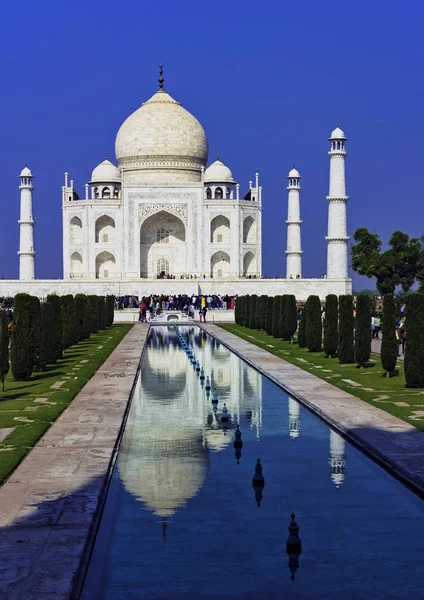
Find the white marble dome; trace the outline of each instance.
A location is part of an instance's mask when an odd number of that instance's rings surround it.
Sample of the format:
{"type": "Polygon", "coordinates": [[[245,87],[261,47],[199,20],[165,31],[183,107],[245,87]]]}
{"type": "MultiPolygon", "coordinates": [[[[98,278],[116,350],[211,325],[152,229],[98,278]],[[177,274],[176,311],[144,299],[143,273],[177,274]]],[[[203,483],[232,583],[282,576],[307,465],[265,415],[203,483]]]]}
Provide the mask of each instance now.
{"type": "Polygon", "coordinates": [[[116,138],[115,147],[116,156],[120,165],[129,169],[149,169],[154,168],[176,170],[194,170],[200,173],[201,167],[206,165],[208,153],[208,143],[205,132],[196,118],[186,110],[166,92],[160,90],[125,120],[119,130],[116,138]]]}
{"type": "Polygon", "coordinates": [[[21,170],[20,177],[33,177],[31,170],[26,166],[21,170]]]}
{"type": "Polygon", "coordinates": [[[288,178],[300,178],[300,174],[298,170],[294,168],[292,168],[289,173],[288,176],[288,178]]]}
{"type": "Polygon", "coordinates": [[[205,170],[204,179],[205,183],[234,183],[234,182],[231,170],[221,161],[218,159],[205,170]]]}
{"type": "Polygon", "coordinates": [[[121,180],[119,169],[112,163],[107,159],[106,159],[96,167],[92,172],[91,181],[98,183],[120,182],[121,180]]]}
{"type": "Polygon", "coordinates": [[[347,139],[343,130],[338,126],[333,130],[329,139],[332,140],[345,140],[347,139]]]}

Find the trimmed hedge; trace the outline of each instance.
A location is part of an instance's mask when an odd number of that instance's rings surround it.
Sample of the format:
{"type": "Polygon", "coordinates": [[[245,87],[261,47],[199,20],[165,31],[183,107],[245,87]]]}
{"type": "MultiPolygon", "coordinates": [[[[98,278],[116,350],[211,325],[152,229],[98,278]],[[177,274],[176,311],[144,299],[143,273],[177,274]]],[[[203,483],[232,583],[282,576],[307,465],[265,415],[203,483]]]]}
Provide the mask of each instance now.
{"type": "Polygon", "coordinates": [[[63,346],[62,345],[62,332],[61,309],[61,301],[59,296],[55,295],[47,295],[47,301],[52,305],[52,331],[53,337],[51,343],[52,350],[52,354],[54,357],[54,362],[62,357],[63,346]]]}
{"type": "Polygon", "coordinates": [[[5,311],[1,309],[0,314],[0,381],[2,384],[2,389],[4,393],[5,388],[4,384],[6,376],[9,371],[9,338],[7,316],[5,311]]]}
{"type": "Polygon", "coordinates": [[[326,357],[333,357],[337,354],[338,340],[338,297],[334,294],[329,294],[326,298],[324,325],[324,350],[326,357]]]}
{"type": "Polygon", "coordinates": [[[33,316],[33,304],[31,296],[23,293],[18,293],[14,299],[14,321],[11,345],[11,361],[13,377],[15,381],[26,381],[30,380],[33,370],[34,358],[33,316]]]}
{"type": "Polygon", "coordinates": [[[280,331],[280,317],[282,300],[282,296],[275,296],[273,305],[272,328],[272,333],[273,337],[278,338],[280,331]]]}
{"type": "Polygon", "coordinates": [[[265,324],[266,316],[268,301],[268,296],[266,295],[261,295],[259,299],[259,307],[260,307],[258,315],[258,329],[263,330],[265,329],[265,324]]]}
{"type": "Polygon", "coordinates": [[[31,323],[33,342],[33,370],[37,371],[45,369],[44,359],[43,340],[41,318],[41,306],[39,298],[31,295],[31,308],[32,314],[31,319],[31,323]]]}
{"type": "Polygon", "coordinates": [[[36,362],[35,369],[37,371],[45,371],[48,364],[51,364],[55,362],[55,357],[53,343],[54,338],[53,323],[54,320],[53,315],[54,313],[52,304],[49,302],[42,302],[40,309],[40,324],[41,348],[36,362]]]}
{"type": "Polygon", "coordinates": [[[319,352],[322,347],[322,322],[321,303],[319,297],[316,295],[312,295],[308,297],[306,305],[307,307],[306,330],[306,344],[309,352],[319,352]]]}
{"type": "Polygon", "coordinates": [[[420,293],[413,293],[407,296],[406,305],[406,315],[407,337],[405,352],[405,369],[406,387],[411,388],[420,388],[424,387],[424,295],[420,293]]]}
{"type": "Polygon", "coordinates": [[[285,333],[287,337],[283,339],[290,341],[292,341],[297,329],[297,312],[296,299],[294,295],[287,295],[286,305],[285,310],[285,333]]]}
{"type": "Polygon", "coordinates": [[[245,327],[249,327],[250,321],[250,313],[251,301],[251,297],[250,295],[246,295],[245,297],[244,295],[244,303],[243,320],[243,324],[245,327]]]}
{"type": "Polygon", "coordinates": [[[75,333],[74,329],[75,325],[74,300],[73,296],[69,294],[60,297],[61,303],[61,312],[62,334],[62,345],[63,349],[69,348],[74,342],[75,333]]]}
{"type": "Polygon", "coordinates": [[[385,294],[383,301],[382,332],[381,354],[380,355],[382,366],[385,372],[392,376],[395,374],[395,370],[398,352],[398,347],[396,335],[396,308],[393,294],[385,294]]]}
{"type": "Polygon", "coordinates": [[[353,304],[353,299],[352,295],[341,295],[339,298],[339,331],[338,356],[340,363],[344,364],[353,363],[354,361],[354,327],[353,304]]]}
{"type": "Polygon", "coordinates": [[[257,294],[252,294],[254,295],[251,295],[250,306],[249,325],[248,323],[249,328],[254,329],[258,328],[256,324],[257,322],[258,298],[257,294]]]}
{"type": "Polygon", "coordinates": [[[305,303],[302,308],[299,326],[298,337],[298,344],[300,348],[306,348],[307,346],[306,332],[307,312],[307,307],[305,303]]]}
{"type": "Polygon", "coordinates": [[[371,354],[371,314],[369,296],[366,294],[360,294],[357,296],[356,311],[355,344],[355,357],[358,367],[365,367],[369,362],[371,354]]]}
{"type": "Polygon", "coordinates": [[[268,297],[267,307],[266,311],[265,320],[265,330],[268,335],[272,335],[273,310],[274,301],[274,297],[268,297]]]}
{"type": "Polygon", "coordinates": [[[280,307],[280,313],[279,320],[280,324],[279,329],[279,333],[278,337],[279,337],[283,339],[287,339],[286,326],[286,316],[287,300],[288,296],[289,295],[285,294],[281,296],[280,307]]]}
{"type": "MultiPolygon", "coordinates": [[[[240,310],[241,306],[240,303],[241,297],[238,297],[235,301],[235,306],[234,315],[235,323],[239,325],[241,324],[240,321],[240,310]]],[[[111,297],[109,296],[106,298],[108,299],[111,297]]]]}
{"type": "Polygon", "coordinates": [[[76,328],[77,332],[77,341],[82,341],[88,337],[86,333],[85,324],[85,313],[87,300],[87,296],[84,294],[76,294],[74,301],[75,323],[76,328]]]}
{"type": "Polygon", "coordinates": [[[110,327],[112,326],[114,322],[115,302],[115,298],[113,295],[110,295],[106,296],[107,318],[107,326],[110,327]]]}

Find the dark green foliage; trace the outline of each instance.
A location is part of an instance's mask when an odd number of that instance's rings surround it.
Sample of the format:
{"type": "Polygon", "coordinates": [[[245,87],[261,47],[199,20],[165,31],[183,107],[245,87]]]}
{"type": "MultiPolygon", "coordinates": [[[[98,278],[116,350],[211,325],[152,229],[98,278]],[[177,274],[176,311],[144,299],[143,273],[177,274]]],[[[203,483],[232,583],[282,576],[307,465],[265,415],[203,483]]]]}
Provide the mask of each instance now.
{"type": "Polygon", "coordinates": [[[297,329],[297,312],[296,299],[294,295],[287,295],[286,305],[285,310],[285,329],[286,339],[291,341],[297,329]]]}
{"type": "Polygon", "coordinates": [[[76,343],[83,340],[87,337],[85,330],[85,314],[87,298],[86,294],[77,294],[74,299],[75,326],[76,328],[76,343]]]}
{"type": "Polygon", "coordinates": [[[279,325],[279,333],[278,337],[287,340],[286,323],[286,311],[287,301],[288,295],[286,294],[281,296],[280,306],[279,325]]]}
{"type": "MultiPolygon", "coordinates": [[[[236,298],[235,303],[234,317],[235,321],[236,324],[241,325],[240,316],[241,304],[240,299],[241,301],[241,297],[240,296],[236,298]]],[[[106,297],[109,299],[110,296],[106,297]]]]}
{"type": "Polygon", "coordinates": [[[31,295],[26,294],[16,294],[14,301],[14,321],[11,345],[11,361],[13,377],[15,381],[29,381],[33,372],[34,350],[33,323],[32,325],[33,312],[32,307],[33,307],[31,295]]]}
{"type": "Polygon", "coordinates": [[[259,300],[258,321],[258,329],[264,330],[265,328],[265,324],[266,314],[268,302],[268,296],[266,295],[261,295],[259,300]]]}
{"type": "Polygon", "coordinates": [[[266,311],[265,320],[265,330],[268,335],[272,335],[273,312],[274,297],[268,297],[267,307],[266,311]]]}
{"type": "Polygon", "coordinates": [[[92,306],[91,296],[86,296],[84,306],[83,324],[82,331],[83,339],[89,339],[92,332],[93,323],[92,306]]]}
{"type": "Polygon", "coordinates": [[[353,305],[353,297],[350,295],[341,295],[339,298],[339,337],[338,350],[337,352],[339,360],[342,364],[354,363],[354,328],[353,305]]]}
{"type": "Polygon", "coordinates": [[[333,357],[336,355],[338,346],[338,297],[334,294],[329,294],[326,298],[324,326],[324,351],[327,357],[333,357]]]}
{"type": "Polygon", "coordinates": [[[112,295],[108,295],[107,297],[106,295],[107,316],[107,324],[106,322],[107,327],[111,327],[112,326],[114,321],[115,303],[115,297],[112,295]]]}
{"type": "Polygon", "coordinates": [[[91,329],[91,333],[97,333],[99,330],[99,308],[98,297],[95,295],[91,295],[87,298],[89,298],[89,304],[91,317],[90,321],[91,329]]]}
{"type": "Polygon", "coordinates": [[[383,306],[382,329],[381,355],[380,355],[382,366],[385,372],[389,373],[389,376],[394,374],[397,360],[398,348],[396,336],[396,313],[395,302],[393,294],[386,294],[384,297],[383,306]]]}
{"type": "Polygon", "coordinates": [[[37,371],[45,369],[44,358],[44,354],[42,346],[41,314],[41,306],[38,297],[31,296],[31,309],[32,313],[31,320],[31,325],[34,348],[33,349],[33,370],[37,371]]]}
{"type": "Polygon", "coordinates": [[[106,302],[106,298],[102,296],[98,296],[99,314],[99,328],[100,330],[104,330],[107,326],[108,322],[108,315],[106,302]]]}
{"type": "Polygon", "coordinates": [[[249,327],[250,323],[250,315],[251,297],[250,295],[246,295],[244,296],[243,317],[243,324],[245,327],[249,327]]]}
{"type": "Polygon", "coordinates": [[[56,359],[55,356],[53,344],[54,338],[54,311],[51,303],[47,302],[42,302],[40,309],[40,349],[34,367],[36,371],[45,371],[48,364],[54,363],[56,359]]]}
{"type": "Polygon", "coordinates": [[[319,297],[316,295],[312,295],[308,297],[306,305],[307,309],[306,328],[306,345],[309,352],[320,352],[322,345],[322,318],[321,303],[319,297]]]}
{"type": "Polygon", "coordinates": [[[9,370],[9,342],[8,325],[6,313],[3,309],[0,312],[0,382],[2,383],[2,387],[3,393],[5,388],[4,385],[5,378],[9,370]]]}
{"type": "Polygon", "coordinates": [[[407,338],[405,352],[405,370],[406,386],[410,388],[420,388],[424,387],[424,294],[418,293],[413,293],[408,296],[406,306],[406,322],[407,338]]]}
{"type": "Polygon", "coordinates": [[[371,353],[371,316],[369,296],[366,294],[360,294],[357,296],[356,311],[355,336],[355,360],[359,367],[368,365],[371,353]]]}
{"type": "Polygon", "coordinates": [[[47,301],[52,305],[52,320],[53,324],[52,329],[53,338],[51,343],[52,349],[52,353],[54,357],[54,362],[62,357],[62,352],[63,348],[62,343],[62,332],[61,309],[61,301],[59,296],[55,295],[47,295],[47,301]]]}
{"type": "Polygon", "coordinates": [[[272,335],[276,338],[278,338],[280,333],[280,316],[281,310],[282,296],[275,296],[273,305],[272,328],[272,335]]]}
{"type": "Polygon", "coordinates": [[[298,344],[300,348],[306,348],[307,346],[306,330],[307,316],[307,308],[306,304],[302,306],[301,313],[301,314],[298,333],[298,344]]]}
{"type": "Polygon", "coordinates": [[[252,294],[254,295],[251,295],[250,305],[250,309],[249,324],[248,323],[249,328],[254,329],[258,328],[257,327],[256,325],[257,321],[257,311],[258,297],[256,294],[252,294]]]}
{"type": "Polygon", "coordinates": [[[72,295],[61,296],[61,312],[62,334],[62,347],[65,349],[70,347],[74,342],[75,331],[74,330],[75,317],[74,310],[74,299],[72,295]]]}

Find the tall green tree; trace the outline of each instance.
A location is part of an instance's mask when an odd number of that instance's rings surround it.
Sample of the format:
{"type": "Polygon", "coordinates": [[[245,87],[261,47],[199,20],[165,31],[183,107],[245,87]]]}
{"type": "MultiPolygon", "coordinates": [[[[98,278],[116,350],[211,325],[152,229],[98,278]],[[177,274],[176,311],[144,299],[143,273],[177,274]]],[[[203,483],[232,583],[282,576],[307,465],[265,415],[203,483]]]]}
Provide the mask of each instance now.
{"type": "Polygon", "coordinates": [[[329,294],[326,298],[324,324],[324,350],[326,357],[333,357],[337,354],[338,340],[338,300],[337,296],[333,294],[329,294]]]}
{"type": "Polygon", "coordinates": [[[265,329],[265,322],[267,309],[268,301],[268,296],[266,295],[261,295],[260,298],[259,303],[260,311],[259,309],[258,324],[258,329],[263,330],[265,329]]]}
{"type": "Polygon", "coordinates": [[[306,330],[307,318],[307,306],[308,305],[304,304],[301,310],[301,314],[298,333],[298,344],[299,348],[306,348],[307,346],[306,330]]]}
{"type": "Polygon", "coordinates": [[[48,364],[51,364],[55,362],[55,356],[54,356],[52,343],[53,339],[53,327],[52,322],[53,310],[52,305],[48,302],[42,302],[40,308],[40,325],[39,329],[40,343],[39,351],[36,356],[34,367],[34,371],[45,371],[48,364]]]}
{"type": "Polygon", "coordinates": [[[6,376],[9,371],[9,341],[8,324],[6,312],[4,310],[0,310],[0,381],[2,384],[2,391],[5,392],[5,380],[6,376]]]}
{"type": "Polygon", "coordinates": [[[41,305],[38,297],[31,296],[31,310],[32,314],[31,319],[31,328],[32,330],[31,335],[33,339],[33,370],[39,371],[45,369],[43,354],[44,354],[42,344],[41,313],[41,305]]]}
{"type": "Polygon", "coordinates": [[[307,307],[306,328],[306,342],[309,352],[319,352],[322,347],[322,318],[321,303],[318,295],[310,295],[307,300],[306,307],[307,307]]]}
{"type": "Polygon", "coordinates": [[[52,330],[53,334],[52,345],[52,351],[55,357],[55,361],[61,358],[63,349],[62,342],[62,331],[61,308],[61,301],[59,296],[55,295],[47,295],[47,302],[51,303],[52,309],[52,321],[53,325],[52,330]]]}
{"type": "Polygon", "coordinates": [[[281,296],[280,305],[280,309],[279,322],[280,324],[279,329],[279,333],[278,337],[282,338],[283,339],[287,339],[286,324],[286,316],[287,300],[288,296],[289,295],[285,294],[281,296]]]}
{"type": "Polygon", "coordinates": [[[273,337],[278,338],[280,333],[280,316],[281,308],[282,296],[275,296],[273,306],[272,329],[272,333],[273,337]]]}
{"type": "Polygon", "coordinates": [[[294,295],[288,295],[286,300],[285,317],[285,333],[286,337],[284,339],[292,341],[297,329],[297,312],[296,299],[294,295]]]}
{"type": "Polygon", "coordinates": [[[240,307],[241,309],[240,302],[240,297],[237,297],[235,303],[234,315],[235,323],[239,325],[240,325],[240,307]]]}
{"type": "Polygon", "coordinates": [[[107,311],[108,317],[107,322],[107,326],[110,327],[112,326],[114,322],[115,308],[115,297],[112,295],[108,295],[106,298],[107,311]]]}
{"type": "Polygon", "coordinates": [[[14,320],[11,344],[11,364],[13,377],[15,381],[29,381],[33,372],[34,360],[33,309],[32,297],[28,294],[19,293],[14,297],[14,320]]]}
{"type": "Polygon", "coordinates": [[[355,243],[351,250],[351,262],[353,270],[359,274],[370,278],[375,277],[377,282],[377,290],[383,295],[395,292],[396,286],[401,285],[404,292],[408,291],[419,277],[420,269],[420,264],[424,264],[424,254],[421,241],[416,238],[411,238],[405,233],[398,231],[394,232],[389,241],[389,249],[383,252],[381,251],[382,243],[378,235],[370,233],[366,228],[357,229],[354,235],[355,243]]]}
{"type": "Polygon", "coordinates": [[[424,295],[420,293],[413,293],[408,296],[406,306],[406,318],[407,338],[405,352],[405,369],[406,387],[411,388],[424,388],[424,295]]]}
{"type": "Polygon", "coordinates": [[[395,301],[392,293],[384,295],[383,306],[382,329],[382,339],[380,356],[383,370],[391,376],[395,375],[395,369],[397,360],[398,348],[396,333],[396,318],[395,301]]]}
{"type": "Polygon", "coordinates": [[[62,334],[62,346],[64,349],[69,348],[73,344],[75,332],[74,331],[75,316],[74,311],[74,298],[71,294],[67,295],[61,296],[61,312],[62,334]]]}
{"type": "Polygon", "coordinates": [[[251,296],[249,295],[245,295],[244,300],[243,322],[243,326],[248,327],[249,327],[250,321],[251,296]]]}
{"type": "Polygon", "coordinates": [[[270,296],[268,298],[266,314],[265,319],[265,330],[268,335],[272,335],[273,319],[273,313],[274,297],[270,296]]]}
{"type": "Polygon", "coordinates": [[[254,329],[256,329],[257,315],[257,307],[258,297],[256,294],[252,294],[254,295],[251,295],[250,305],[249,328],[254,329]]]}
{"type": "Polygon", "coordinates": [[[86,337],[84,325],[85,310],[85,306],[87,301],[87,296],[84,294],[76,294],[74,300],[75,325],[76,327],[76,342],[82,341],[86,337]]]}
{"type": "Polygon", "coordinates": [[[358,367],[365,367],[369,362],[371,354],[371,316],[369,296],[366,294],[360,294],[357,296],[356,309],[355,346],[355,359],[358,367]]]}
{"type": "Polygon", "coordinates": [[[107,327],[108,317],[106,301],[106,298],[103,296],[98,296],[99,310],[99,330],[103,330],[107,327]]]}
{"type": "Polygon", "coordinates": [[[353,304],[353,297],[350,295],[341,295],[339,298],[339,335],[338,350],[337,352],[339,360],[343,364],[354,363],[354,327],[353,304]]]}

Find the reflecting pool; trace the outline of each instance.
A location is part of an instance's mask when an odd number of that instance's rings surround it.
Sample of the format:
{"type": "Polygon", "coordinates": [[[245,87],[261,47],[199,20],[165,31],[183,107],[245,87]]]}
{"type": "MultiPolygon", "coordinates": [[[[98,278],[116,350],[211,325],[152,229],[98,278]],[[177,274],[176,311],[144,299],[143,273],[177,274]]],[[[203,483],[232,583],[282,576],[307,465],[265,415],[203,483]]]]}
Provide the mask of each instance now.
{"type": "Polygon", "coordinates": [[[196,326],[160,326],[152,327],[83,591],[83,600],[182,599],[255,599],[261,598],[366,599],[423,598],[424,522],[423,502],[283,391],[196,326]],[[186,355],[183,343],[189,344],[205,373],[215,385],[218,405],[186,355]],[[301,553],[285,552],[291,512],[300,528],[301,553]],[[258,457],[263,467],[264,487],[251,486],[258,457]],[[240,425],[242,448],[234,447],[236,425],[240,425]],[[228,422],[222,419],[224,402],[229,414],[228,422]]]}

